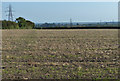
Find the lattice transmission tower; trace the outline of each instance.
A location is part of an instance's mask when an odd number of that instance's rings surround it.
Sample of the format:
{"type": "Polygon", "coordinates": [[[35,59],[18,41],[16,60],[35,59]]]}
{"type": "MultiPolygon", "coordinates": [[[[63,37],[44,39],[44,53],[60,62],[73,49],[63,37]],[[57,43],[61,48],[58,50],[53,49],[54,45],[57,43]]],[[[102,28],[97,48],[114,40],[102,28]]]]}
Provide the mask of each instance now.
{"type": "Polygon", "coordinates": [[[8,14],[7,17],[8,15],[8,21],[13,21],[13,12],[11,4],[9,4],[8,11],[7,10],[8,14]]]}
{"type": "Polygon", "coordinates": [[[70,17],[70,26],[71,28],[73,24],[72,23],[72,19],[70,17]]]}

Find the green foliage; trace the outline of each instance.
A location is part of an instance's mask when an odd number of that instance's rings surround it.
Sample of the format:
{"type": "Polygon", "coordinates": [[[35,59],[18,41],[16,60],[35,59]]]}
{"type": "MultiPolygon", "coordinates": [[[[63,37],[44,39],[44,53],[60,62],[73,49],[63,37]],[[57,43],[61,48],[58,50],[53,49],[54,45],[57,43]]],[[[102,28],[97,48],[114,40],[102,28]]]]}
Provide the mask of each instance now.
{"type": "Polygon", "coordinates": [[[29,29],[33,29],[35,25],[33,22],[26,20],[26,28],[29,29]]]}
{"type": "Polygon", "coordinates": [[[20,28],[23,29],[30,29],[34,28],[35,24],[32,22],[28,20],[23,19],[25,18],[20,17],[15,20],[17,21],[20,28]]]}
{"type": "Polygon", "coordinates": [[[33,29],[35,25],[34,23],[28,20],[23,19],[25,18],[20,17],[16,19],[16,22],[10,21],[5,21],[7,20],[2,21],[2,29],[33,29]]]}
{"type": "Polygon", "coordinates": [[[16,22],[8,21],[4,20],[3,22],[2,20],[2,29],[19,29],[19,27],[17,23],[16,22]]]}
{"type": "Polygon", "coordinates": [[[25,28],[25,26],[26,22],[24,18],[20,17],[15,20],[17,21],[20,28],[25,28]]]}

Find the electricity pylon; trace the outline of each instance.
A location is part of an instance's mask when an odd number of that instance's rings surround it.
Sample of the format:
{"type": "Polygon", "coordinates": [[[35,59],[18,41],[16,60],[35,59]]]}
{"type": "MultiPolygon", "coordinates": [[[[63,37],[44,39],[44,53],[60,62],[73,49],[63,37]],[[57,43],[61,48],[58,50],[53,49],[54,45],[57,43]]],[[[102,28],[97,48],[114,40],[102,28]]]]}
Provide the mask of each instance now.
{"type": "Polygon", "coordinates": [[[7,14],[8,18],[8,21],[13,21],[13,14],[12,7],[9,3],[9,7],[7,13],[8,11],[8,16],[7,14]]]}
{"type": "Polygon", "coordinates": [[[72,19],[70,17],[70,27],[72,27],[72,19]]]}

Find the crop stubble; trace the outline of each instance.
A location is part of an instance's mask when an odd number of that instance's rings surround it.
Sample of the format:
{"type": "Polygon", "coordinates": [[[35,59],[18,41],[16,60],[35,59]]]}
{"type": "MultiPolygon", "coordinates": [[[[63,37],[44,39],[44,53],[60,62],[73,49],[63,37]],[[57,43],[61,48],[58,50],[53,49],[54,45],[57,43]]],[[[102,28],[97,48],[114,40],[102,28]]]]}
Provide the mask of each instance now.
{"type": "Polygon", "coordinates": [[[118,58],[119,60],[118,49],[118,45],[119,47],[118,40],[118,30],[107,29],[105,30],[101,29],[99,30],[95,29],[91,29],[85,30],[86,29],[70,30],[29,30],[26,29],[22,30],[2,30],[2,57],[3,71],[2,76],[3,74],[3,79],[55,79],[89,79],[93,78],[112,79],[117,79],[118,77],[118,69],[119,63],[118,58]]]}

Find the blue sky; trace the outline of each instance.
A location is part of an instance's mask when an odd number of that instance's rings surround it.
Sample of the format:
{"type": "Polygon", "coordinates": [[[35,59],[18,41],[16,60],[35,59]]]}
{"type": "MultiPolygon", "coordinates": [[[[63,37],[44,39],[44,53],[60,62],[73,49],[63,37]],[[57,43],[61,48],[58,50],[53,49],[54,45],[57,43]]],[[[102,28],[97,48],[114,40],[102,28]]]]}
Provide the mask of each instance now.
{"type": "Polygon", "coordinates": [[[116,2],[3,2],[2,5],[3,10],[2,8],[3,15],[2,13],[3,19],[7,19],[5,11],[6,11],[9,4],[11,4],[13,8],[14,12],[14,19],[21,16],[21,17],[25,17],[24,18],[32,21],[36,23],[53,22],[69,22],[70,17],[73,21],[74,22],[96,22],[101,20],[102,21],[113,21],[111,20],[117,21],[118,19],[118,3],[116,2]]]}

